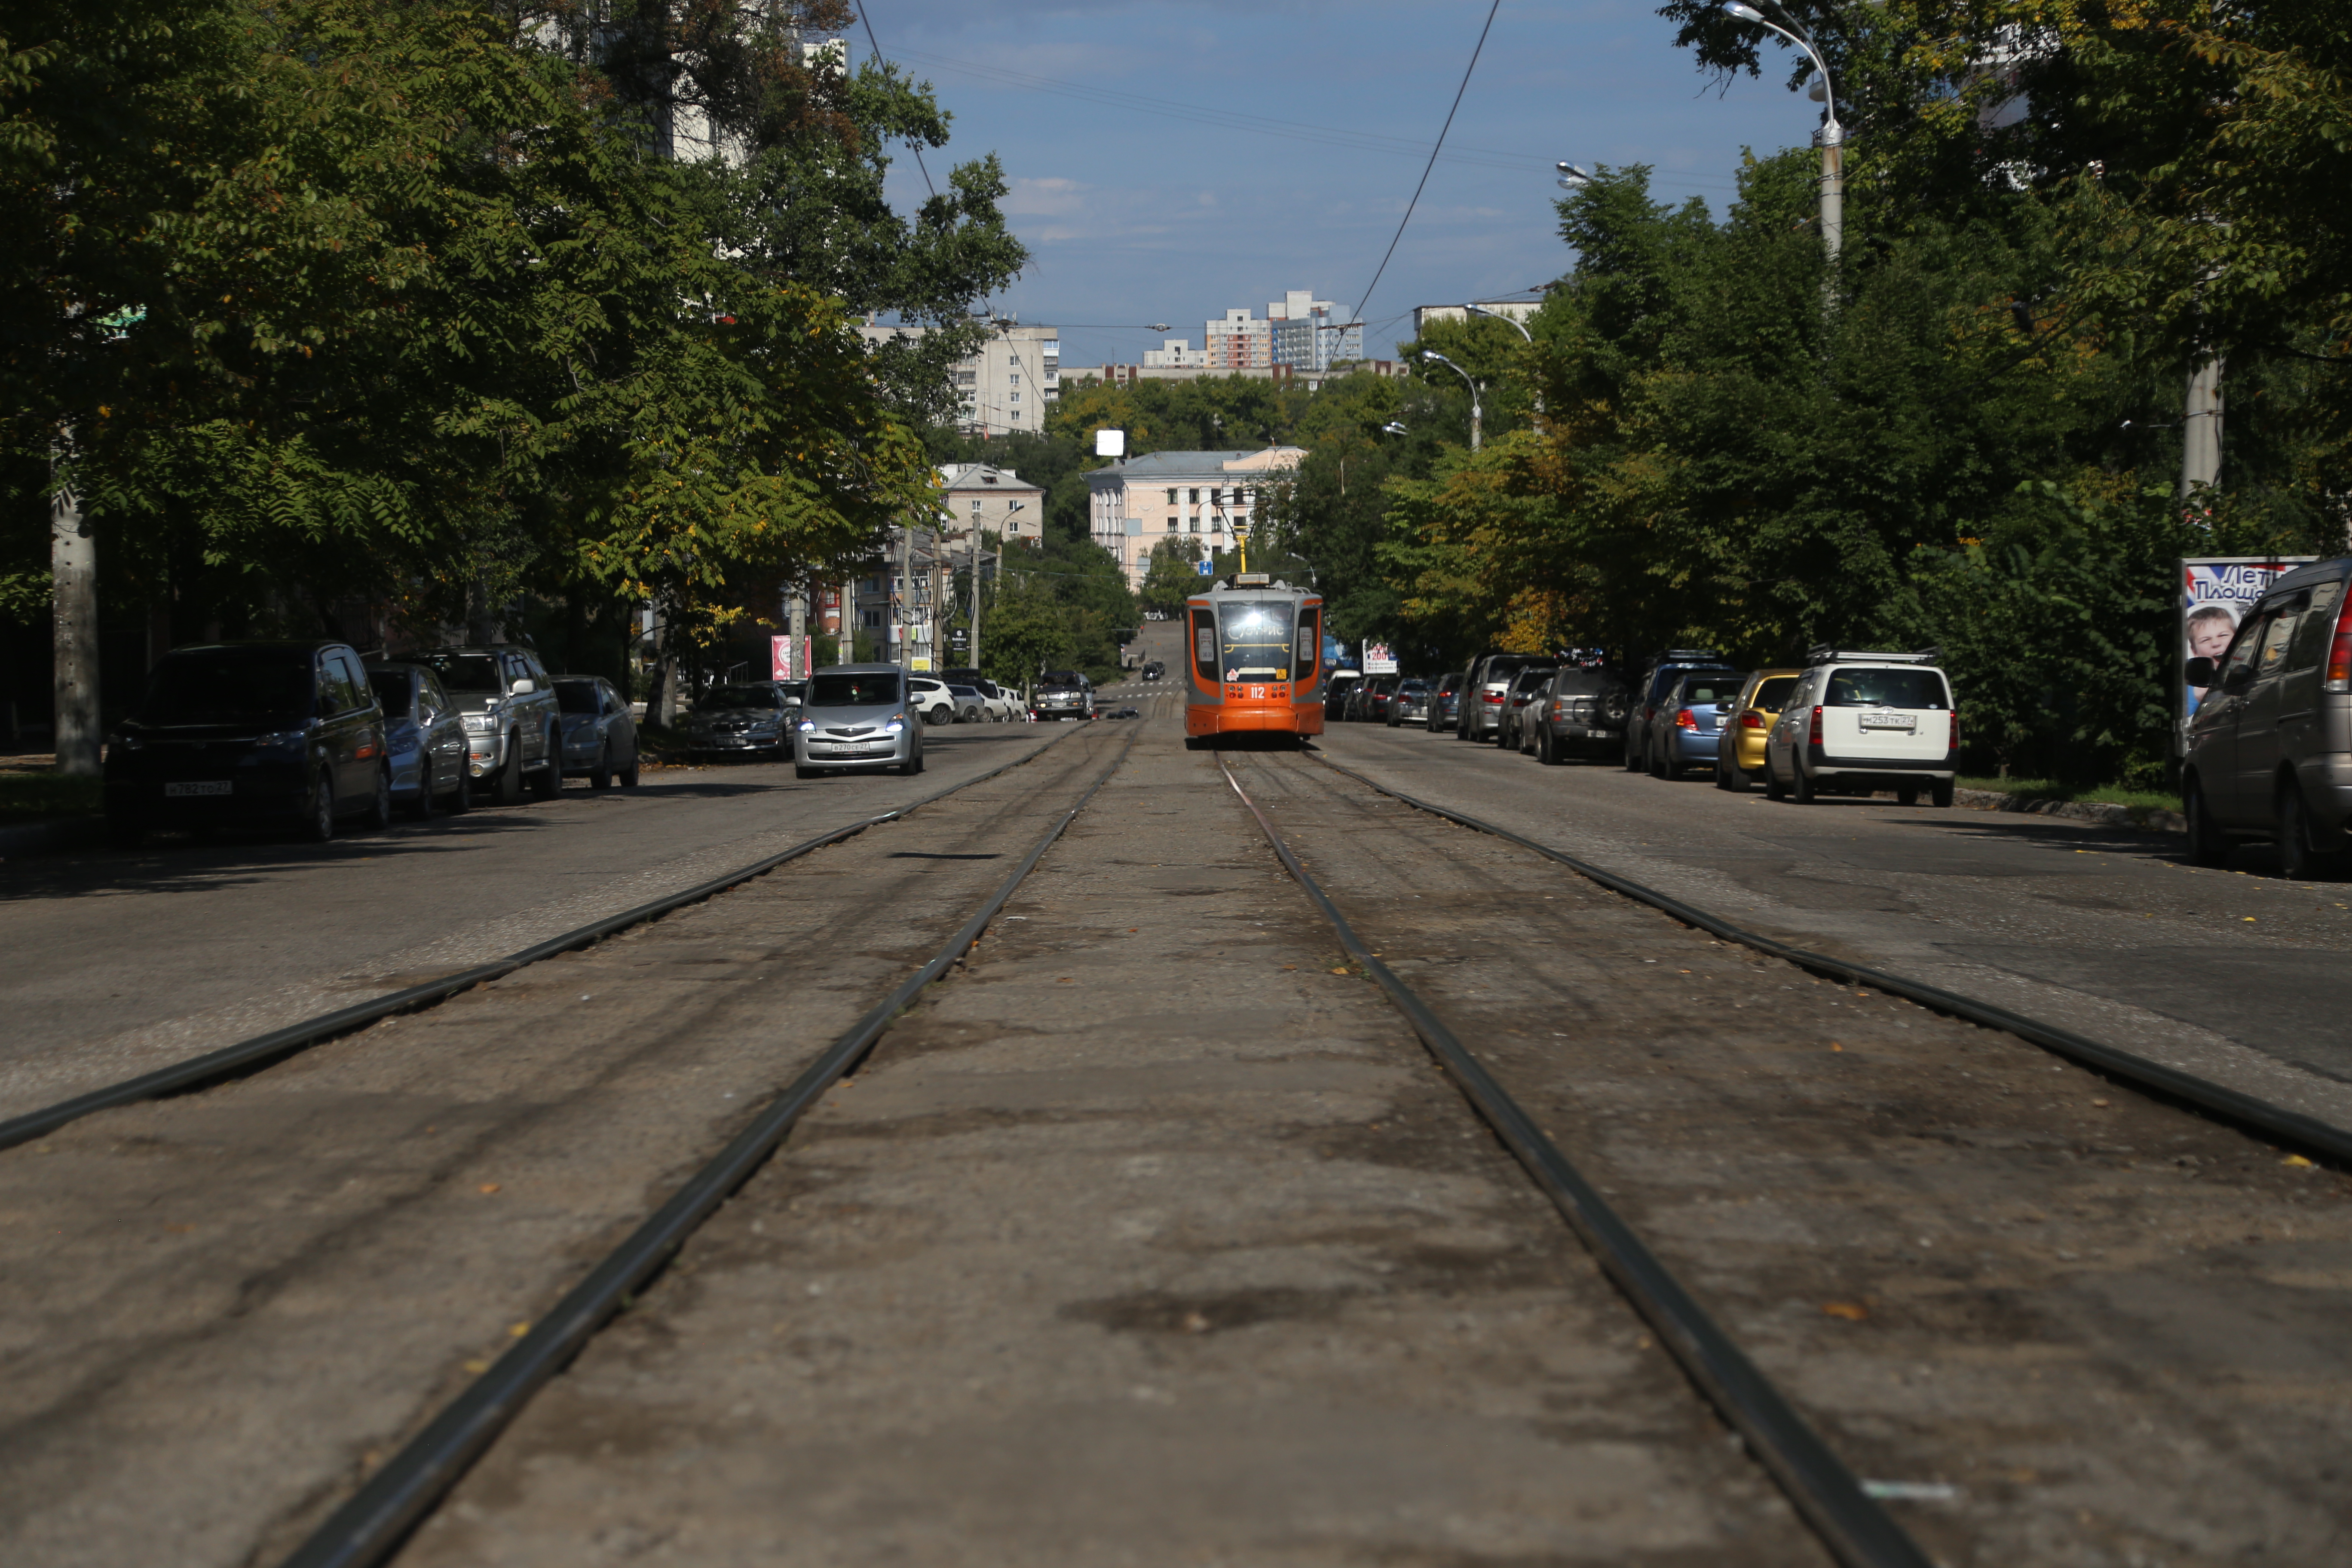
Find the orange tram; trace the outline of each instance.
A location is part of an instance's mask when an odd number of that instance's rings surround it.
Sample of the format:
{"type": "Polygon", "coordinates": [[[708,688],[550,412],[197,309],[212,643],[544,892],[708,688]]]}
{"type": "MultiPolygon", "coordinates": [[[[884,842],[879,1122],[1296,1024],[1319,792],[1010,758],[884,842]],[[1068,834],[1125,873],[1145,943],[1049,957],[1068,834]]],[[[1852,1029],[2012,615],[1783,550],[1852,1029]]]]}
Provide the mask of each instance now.
{"type": "Polygon", "coordinates": [[[1187,612],[1189,683],[1187,689],[1186,731],[1191,738],[1238,733],[1320,734],[1324,729],[1321,596],[1273,579],[1268,574],[1243,572],[1189,599],[1187,612]]]}

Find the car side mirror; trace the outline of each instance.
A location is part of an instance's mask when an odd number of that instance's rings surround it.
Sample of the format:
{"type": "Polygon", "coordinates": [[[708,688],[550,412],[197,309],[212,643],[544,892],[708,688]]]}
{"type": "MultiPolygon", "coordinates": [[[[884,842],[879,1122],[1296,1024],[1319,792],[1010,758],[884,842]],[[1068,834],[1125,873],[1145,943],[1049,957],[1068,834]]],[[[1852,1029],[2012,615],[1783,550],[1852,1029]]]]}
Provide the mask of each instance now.
{"type": "Polygon", "coordinates": [[[2217,671],[2215,661],[2211,658],[2200,656],[2189,659],[2185,667],[2184,679],[2187,685],[2201,689],[2210,688],[2215,682],[2217,671]]]}
{"type": "Polygon", "coordinates": [[[512,694],[517,696],[531,694],[537,689],[535,682],[530,679],[526,678],[516,680],[512,688],[512,694]]]}

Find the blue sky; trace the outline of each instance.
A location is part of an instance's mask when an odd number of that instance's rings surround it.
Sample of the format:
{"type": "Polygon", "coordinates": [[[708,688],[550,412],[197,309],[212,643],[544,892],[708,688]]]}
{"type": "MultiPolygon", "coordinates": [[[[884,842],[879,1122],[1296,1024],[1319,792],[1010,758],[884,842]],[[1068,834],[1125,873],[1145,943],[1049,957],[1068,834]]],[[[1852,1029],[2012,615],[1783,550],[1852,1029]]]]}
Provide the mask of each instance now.
{"type": "MultiPolygon", "coordinates": [[[[1024,0],[873,0],[868,15],[885,52],[932,84],[956,121],[951,146],[929,157],[935,178],[953,161],[997,152],[1013,187],[1007,213],[1034,256],[1028,272],[993,303],[1025,321],[1062,324],[1064,367],[1136,360],[1160,338],[1140,327],[1157,321],[1198,343],[1204,319],[1307,288],[1353,310],[1394,232],[1486,15],[1486,1],[1193,0],[1191,4],[1024,0]]],[[[1721,88],[1694,68],[1648,0],[1505,0],[1429,186],[1366,310],[1368,351],[1386,355],[1415,305],[1517,294],[1564,271],[1570,258],[1556,233],[1554,161],[1652,163],[1662,196],[1702,196],[1721,212],[1744,145],[1766,151],[1807,142],[1818,110],[1775,76],[1721,88]]],[[[902,156],[891,174],[895,201],[922,192],[913,160],[902,156]]]]}

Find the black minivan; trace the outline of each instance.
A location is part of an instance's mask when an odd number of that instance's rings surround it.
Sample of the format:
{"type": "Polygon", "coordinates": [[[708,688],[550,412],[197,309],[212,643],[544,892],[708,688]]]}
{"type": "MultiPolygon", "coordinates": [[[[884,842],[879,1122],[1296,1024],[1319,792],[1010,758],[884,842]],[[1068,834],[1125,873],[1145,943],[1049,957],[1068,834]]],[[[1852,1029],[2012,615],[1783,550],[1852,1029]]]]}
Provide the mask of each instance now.
{"type": "Polygon", "coordinates": [[[355,651],[341,642],[235,642],[178,648],[158,661],[138,709],[109,736],[102,777],[109,837],[118,847],[135,847],[149,828],[243,826],[290,829],[315,842],[331,838],[338,816],[359,815],[373,828],[389,826],[392,807],[384,718],[355,651]]]}

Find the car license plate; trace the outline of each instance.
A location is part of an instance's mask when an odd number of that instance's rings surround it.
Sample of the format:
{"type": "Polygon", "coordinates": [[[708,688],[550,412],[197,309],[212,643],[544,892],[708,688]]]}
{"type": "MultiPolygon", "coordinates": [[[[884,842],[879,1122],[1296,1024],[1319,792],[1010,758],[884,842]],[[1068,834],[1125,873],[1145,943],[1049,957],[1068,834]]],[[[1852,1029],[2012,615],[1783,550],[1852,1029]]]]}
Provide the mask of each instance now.
{"type": "Polygon", "coordinates": [[[1916,717],[1909,713],[1892,711],[1864,711],[1859,715],[1859,727],[1864,730],[1897,731],[1905,732],[1916,732],[1916,717]]]}
{"type": "Polygon", "coordinates": [[[232,793],[232,781],[205,781],[202,782],[173,782],[164,784],[163,792],[166,797],[212,796],[226,796],[232,793]]]}

